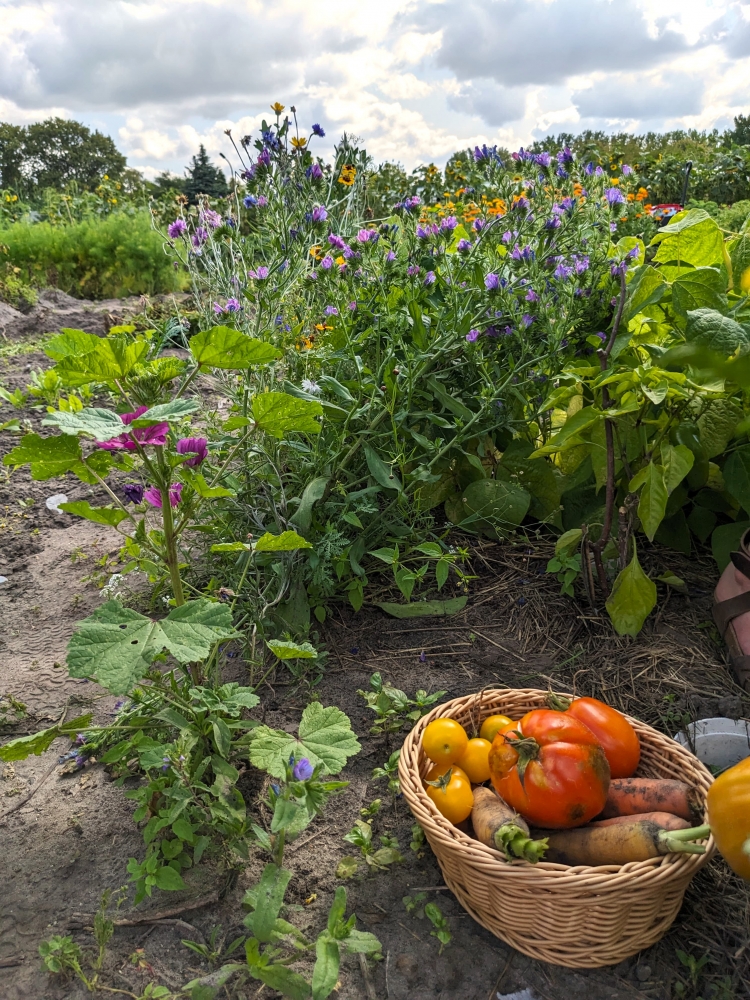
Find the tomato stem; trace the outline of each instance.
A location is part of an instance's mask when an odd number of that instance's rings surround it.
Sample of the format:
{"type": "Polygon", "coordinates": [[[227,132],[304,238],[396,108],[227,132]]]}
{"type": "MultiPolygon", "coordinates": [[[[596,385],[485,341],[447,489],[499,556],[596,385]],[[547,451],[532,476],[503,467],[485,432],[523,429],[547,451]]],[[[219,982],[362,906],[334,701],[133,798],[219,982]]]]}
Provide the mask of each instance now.
{"type": "Polygon", "coordinates": [[[560,695],[555,694],[550,690],[547,695],[546,700],[549,707],[554,710],[564,712],[568,710],[572,704],[571,700],[560,695]]]}
{"type": "Polygon", "coordinates": [[[518,752],[518,759],[516,765],[517,772],[523,788],[526,768],[531,761],[538,759],[541,747],[533,737],[524,737],[518,734],[520,738],[510,741],[510,745],[518,752]]]}
{"type": "Polygon", "coordinates": [[[445,792],[452,776],[452,768],[449,768],[446,772],[435,780],[429,780],[425,779],[426,784],[439,789],[445,792]]]}

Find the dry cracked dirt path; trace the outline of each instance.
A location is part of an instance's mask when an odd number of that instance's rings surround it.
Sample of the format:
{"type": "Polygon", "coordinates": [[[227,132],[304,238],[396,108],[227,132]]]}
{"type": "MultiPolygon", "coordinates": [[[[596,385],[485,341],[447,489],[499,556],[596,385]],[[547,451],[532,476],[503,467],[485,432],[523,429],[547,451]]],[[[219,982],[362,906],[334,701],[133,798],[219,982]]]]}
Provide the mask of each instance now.
{"type": "MultiPolygon", "coordinates": [[[[336,609],[321,636],[329,655],[324,675],[298,682],[280,670],[261,691],[265,722],[292,731],[313,689],[324,704],[336,704],[349,714],[363,749],[343,773],[351,785],[288,853],[293,920],[313,933],[322,927],[336,885],[337,862],[354,851],[342,838],[376,796],[385,804],[372,823],[375,835],[397,836],[405,860],[387,872],[362,871],[348,883],[350,905],[361,926],[381,938],[384,958],[366,976],[354,956],[343,961],[336,1000],[486,1000],[528,989],[536,1000],[673,1000],[746,1000],[750,998],[749,893],[717,860],[693,882],[674,928],[658,945],[612,968],[577,972],[534,961],[512,950],[473,921],[444,888],[441,872],[430,850],[410,850],[412,818],[401,799],[390,802],[383,784],[372,780],[372,768],[383,764],[399,741],[370,736],[371,715],[358,694],[374,671],[411,694],[419,687],[457,697],[489,685],[569,689],[599,695],[671,734],[687,719],[709,715],[750,716],[750,702],[733,683],[706,626],[715,567],[702,553],[683,561],[659,548],[645,550],[642,559],[653,577],[668,567],[686,579],[690,596],[674,595],[636,641],[614,637],[607,623],[559,595],[555,580],[543,574],[548,552],[544,545],[518,546],[483,543],[475,547],[471,566],[477,577],[467,609],[454,619],[420,627],[386,618],[379,609],[336,609]],[[401,900],[423,889],[440,905],[454,937],[442,954],[426,920],[409,915],[401,900]],[[676,951],[709,959],[693,984],[676,951]]],[[[79,982],[54,980],[41,970],[38,944],[52,935],[71,933],[83,949],[92,950],[91,919],[103,891],[126,884],[128,858],[143,856],[142,838],[132,821],[132,805],[99,764],[64,776],[56,762],[71,744],[60,738],[42,756],[0,766],[0,1000],[79,1000],[90,995],[79,982]]],[[[45,507],[45,498],[57,493],[93,500],[89,487],[70,477],[35,484],[21,469],[0,482],[0,614],[0,705],[6,708],[0,742],[91,710],[100,724],[110,718],[115,700],[93,684],[68,678],[64,663],[65,647],[75,625],[102,601],[101,587],[116,568],[117,534],[45,507]],[[16,719],[8,696],[27,706],[16,719]]],[[[189,893],[162,893],[139,907],[135,917],[147,920],[174,908],[180,912],[157,921],[116,929],[104,963],[102,983],[138,996],[150,981],[174,990],[209,969],[180,940],[206,941],[215,927],[229,941],[242,933],[243,891],[257,880],[264,860],[258,853],[229,882],[205,865],[190,873],[189,893]]],[[[47,364],[43,354],[0,357],[0,382],[9,388],[26,385],[29,368],[47,364]]],[[[249,809],[256,809],[263,780],[249,768],[239,783],[249,809]]],[[[226,997],[278,1000],[274,992],[251,983],[226,990],[226,997]]],[[[227,679],[244,680],[241,658],[226,661],[227,679]]],[[[14,446],[14,436],[1,436],[0,453],[14,446]]]]}

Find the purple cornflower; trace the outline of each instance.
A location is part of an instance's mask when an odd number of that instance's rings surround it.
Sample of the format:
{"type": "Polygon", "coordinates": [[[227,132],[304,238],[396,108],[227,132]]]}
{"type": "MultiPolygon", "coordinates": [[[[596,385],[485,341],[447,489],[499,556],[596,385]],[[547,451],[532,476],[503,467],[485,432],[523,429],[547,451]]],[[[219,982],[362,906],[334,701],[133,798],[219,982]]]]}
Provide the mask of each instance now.
{"type": "Polygon", "coordinates": [[[201,464],[207,458],[207,439],[202,437],[181,438],[177,443],[176,448],[177,453],[183,455],[191,456],[185,460],[183,464],[189,467],[195,467],[201,464]]]}
{"type": "Polygon", "coordinates": [[[325,270],[330,270],[334,264],[334,259],[330,255],[326,255],[320,262],[320,266],[325,270]]]}
{"type": "Polygon", "coordinates": [[[262,265],[256,269],[247,271],[247,274],[249,278],[261,281],[266,280],[269,275],[269,267],[262,265]]]}
{"type": "Polygon", "coordinates": [[[468,253],[472,248],[472,242],[462,237],[459,241],[456,248],[458,252],[463,253],[468,253]]]}
{"type": "Polygon", "coordinates": [[[478,339],[480,335],[480,331],[477,329],[471,329],[466,336],[466,341],[474,343],[478,339]]]}
{"type": "Polygon", "coordinates": [[[318,181],[323,177],[323,173],[322,169],[318,163],[314,163],[306,169],[305,173],[307,178],[313,181],[318,181]]]}
{"type": "Polygon", "coordinates": [[[529,302],[535,302],[539,301],[539,296],[536,291],[532,288],[526,293],[525,300],[529,302]]]}
{"type": "Polygon", "coordinates": [[[609,187],[604,193],[606,199],[609,205],[612,206],[625,202],[625,198],[619,188],[615,187],[609,187]]]}
{"type": "Polygon", "coordinates": [[[211,209],[203,209],[199,215],[199,220],[211,228],[218,228],[222,223],[222,218],[219,213],[211,209]]]}
{"type": "MultiPolygon", "coordinates": [[[[98,443],[98,447],[111,451],[124,449],[131,451],[136,450],[137,444],[144,446],[150,445],[157,446],[162,446],[166,443],[169,426],[165,421],[148,427],[134,429],[132,433],[124,433],[108,441],[98,443]]],[[[149,409],[145,406],[141,406],[131,413],[120,414],[120,418],[124,424],[129,425],[149,409]]]]}
{"type": "Polygon", "coordinates": [[[393,250],[389,250],[385,257],[385,261],[390,263],[396,260],[397,256],[393,250]]]}
{"type": "Polygon", "coordinates": [[[168,235],[172,240],[181,236],[187,231],[187,225],[183,219],[177,219],[168,225],[167,230],[168,235]]]}
{"type": "Polygon", "coordinates": [[[319,223],[325,221],[327,218],[327,210],[325,206],[321,205],[314,207],[312,211],[312,223],[319,223]]]}
{"type": "Polygon", "coordinates": [[[257,206],[258,200],[254,195],[249,194],[244,197],[243,201],[243,205],[247,208],[257,206]]]}
{"type": "Polygon", "coordinates": [[[419,275],[420,270],[419,266],[415,265],[412,265],[407,268],[407,276],[412,277],[419,275]]]}
{"type": "MultiPolygon", "coordinates": [[[[144,499],[151,505],[160,509],[162,508],[162,499],[161,492],[153,486],[144,491],[144,499]]],[[[181,502],[182,483],[173,483],[169,489],[169,498],[171,507],[175,507],[181,502]]]]}
{"type": "Polygon", "coordinates": [[[235,313],[241,311],[241,304],[239,300],[233,297],[227,300],[225,308],[225,311],[229,313],[235,313]]]}
{"type": "Polygon", "coordinates": [[[450,216],[443,219],[440,224],[440,229],[444,232],[451,232],[457,227],[458,223],[456,216],[450,216]]]}
{"type": "Polygon", "coordinates": [[[141,484],[135,483],[123,484],[123,493],[127,501],[134,504],[139,504],[143,501],[144,488],[141,484]]]}
{"type": "Polygon", "coordinates": [[[324,314],[327,316],[336,316],[340,313],[337,307],[331,305],[327,305],[324,310],[324,314]]]}
{"type": "Polygon", "coordinates": [[[434,271],[428,271],[425,276],[423,283],[427,286],[430,286],[434,284],[436,280],[436,276],[434,271]]]}
{"type": "Polygon", "coordinates": [[[195,231],[191,239],[192,244],[195,249],[200,249],[203,244],[207,240],[209,235],[207,230],[203,226],[198,226],[195,231]]]}
{"type": "Polygon", "coordinates": [[[303,757],[293,766],[293,776],[296,781],[306,781],[313,777],[314,769],[308,758],[303,757]]]}
{"type": "Polygon", "coordinates": [[[315,135],[321,137],[325,137],[325,132],[321,125],[317,123],[312,125],[311,132],[315,135]]]}
{"type": "Polygon", "coordinates": [[[500,285],[500,281],[498,275],[494,273],[489,273],[484,280],[485,288],[489,291],[494,291],[498,289],[500,285]]]}
{"type": "Polygon", "coordinates": [[[328,241],[331,246],[339,250],[343,250],[346,246],[344,239],[334,233],[330,233],[328,237],[328,241]]]}

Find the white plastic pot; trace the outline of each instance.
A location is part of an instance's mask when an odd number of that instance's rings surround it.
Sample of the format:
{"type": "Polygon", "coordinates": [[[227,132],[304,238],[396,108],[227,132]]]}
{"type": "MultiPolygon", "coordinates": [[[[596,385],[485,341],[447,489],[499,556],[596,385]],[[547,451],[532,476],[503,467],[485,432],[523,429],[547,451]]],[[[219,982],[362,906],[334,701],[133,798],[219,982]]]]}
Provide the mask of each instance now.
{"type": "Polygon", "coordinates": [[[675,740],[692,750],[701,761],[715,771],[723,771],[750,756],[750,722],[743,720],[735,720],[720,717],[699,720],[690,724],[675,736],[675,740]]]}

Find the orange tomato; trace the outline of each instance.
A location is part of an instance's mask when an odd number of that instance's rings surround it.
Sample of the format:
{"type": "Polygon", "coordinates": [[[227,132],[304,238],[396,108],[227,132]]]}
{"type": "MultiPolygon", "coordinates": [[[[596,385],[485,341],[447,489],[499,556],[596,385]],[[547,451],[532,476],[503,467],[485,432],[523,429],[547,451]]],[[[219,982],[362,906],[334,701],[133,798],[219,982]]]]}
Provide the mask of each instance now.
{"type": "Polygon", "coordinates": [[[489,753],[492,743],[485,738],[475,738],[468,741],[466,749],[455,765],[463,770],[474,784],[480,784],[488,780],[490,776],[489,761],[489,753]]]}
{"type": "Polygon", "coordinates": [[[468,743],[468,737],[463,727],[453,719],[447,718],[438,718],[429,723],[424,732],[422,739],[422,745],[425,753],[434,762],[440,764],[450,764],[456,762],[464,752],[468,743]]]}
{"type": "Polygon", "coordinates": [[[500,728],[505,726],[513,721],[508,717],[501,714],[498,714],[487,717],[483,722],[480,729],[480,737],[491,743],[500,728]]]}
{"type": "Polygon", "coordinates": [[[639,763],[641,750],[639,739],[634,729],[622,713],[595,698],[583,697],[572,701],[566,713],[580,721],[592,731],[599,742],[609,763],[612,779],[627,778],[634,775],[639,763]]]}
{"type": "Polygon", "coordinates": [[[426,790],[428,795],[442,815],[452,823],[457,824],[468,818],[472,811],[474,800],[470,782],[462,770],[454,766],[448,769],[435,784],[428,784],[426,790]]]}
{"type": "Polygon", "coordinates": [[[503,800],[533,825],[544,828],[563,829],[582,825],[600,813],[607,799],[610,781],[610,772],[607,759],[596,737],[583,723],[567,714],[547,709],[537,709],[526,714],[514,728],[523,735],[520,741],[514,732],[499,733],[493,742],[489,756],[492,783],[503,800]]]}

